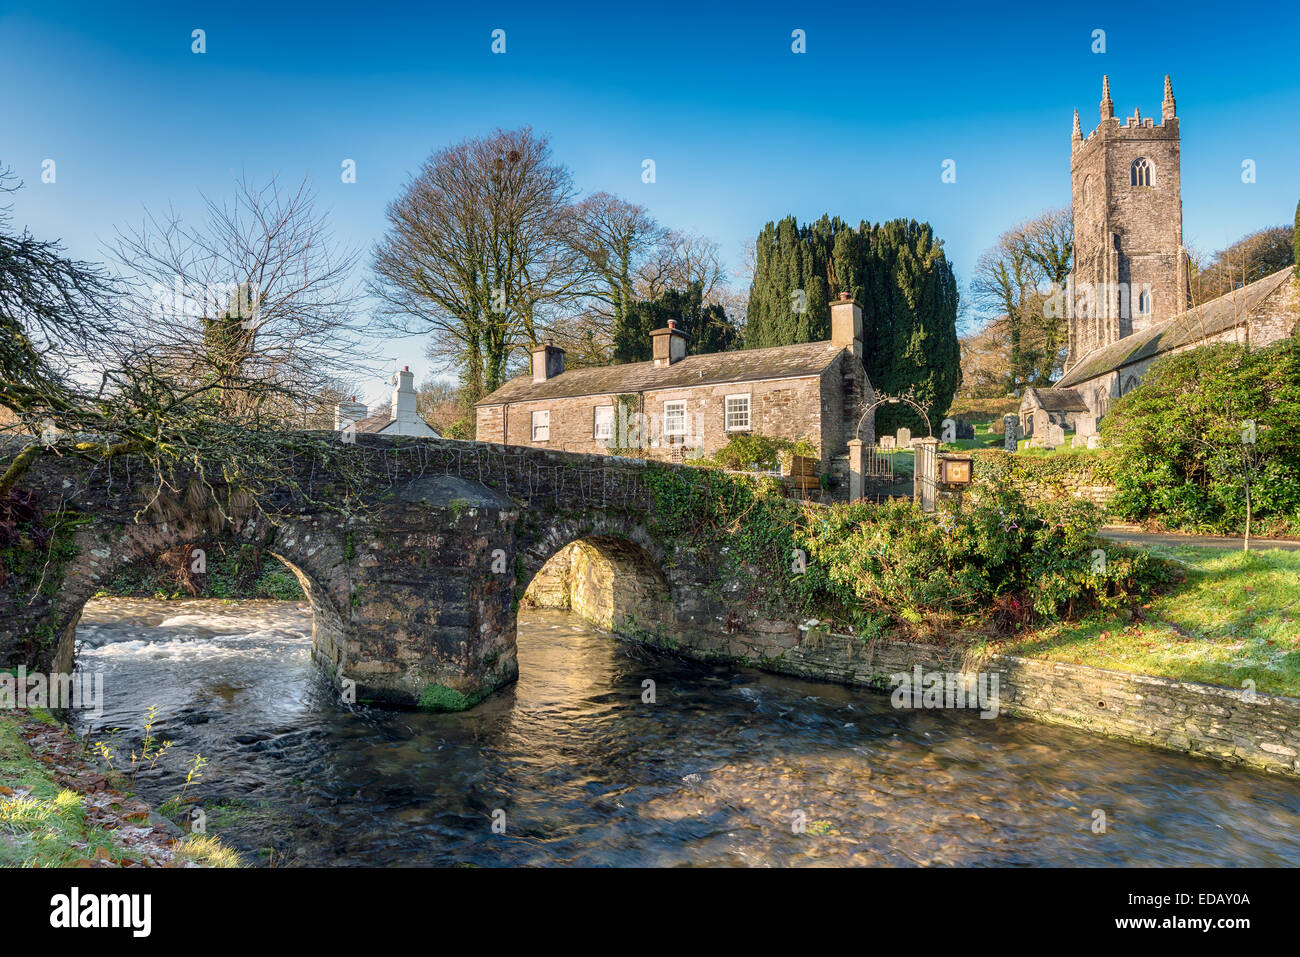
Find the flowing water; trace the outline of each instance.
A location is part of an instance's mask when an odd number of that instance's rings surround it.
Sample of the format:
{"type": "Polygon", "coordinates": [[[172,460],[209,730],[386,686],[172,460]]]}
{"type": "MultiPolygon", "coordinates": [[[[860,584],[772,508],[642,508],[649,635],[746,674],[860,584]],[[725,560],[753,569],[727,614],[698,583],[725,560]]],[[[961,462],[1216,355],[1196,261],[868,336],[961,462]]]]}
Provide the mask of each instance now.
{"type": "Polygon", "coordinates": [[[983,721],[973,712],[895,711],[884,694],[678,660],[621,642],[564,612],[522,612],[519,629],[520,682],[466,713],[441,715],[345,707],[310,661],[311,612],[304,604],[265,602],[107,600],[88,604],[78,629],[80,669],[104,673],[104,714],[77,719],[94,741],[119,726],[123,745],[138,740],[145,708],[158,705],[156,733],[175,744],[156,769],[139,774],[138,791],[155,805],[180,792],[189,758],[200,752],[209,763],[191,793],[200,799],[209,828],[251,861],[284,865],[1167,865],[1300,864],[1300,783],[1010,718],[983,721]],[[645,679],[654,681],[655,703],[643,703],[645,679]],[[1094,833],[1095,810],[1105,812],[1106,832],[1094,833]]]}

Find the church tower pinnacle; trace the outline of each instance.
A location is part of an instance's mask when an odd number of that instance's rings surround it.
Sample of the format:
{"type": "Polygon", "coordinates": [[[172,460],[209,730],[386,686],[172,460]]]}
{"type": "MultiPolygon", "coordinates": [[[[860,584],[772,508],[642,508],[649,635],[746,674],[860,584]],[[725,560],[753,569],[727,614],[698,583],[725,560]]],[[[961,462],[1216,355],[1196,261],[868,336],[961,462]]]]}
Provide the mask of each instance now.
{"type": "Polygon", "coordinates": [[[1068,322],[1067,369],[1089,353],[1181,313],[1189,306],[1189,268],[1182,238],[1180,131],[1170,78],[1165,78],[1160,124],[1144,116],[1138,107],[1123,122],[1116,118],[1108,75],[1102,84],[1101,121],[1097,129],[1084,139],[1076,114],[1071,137],[1070,161],[1072,188],[1074,259],[1072,274],[1074,308],[1068,322]]]}

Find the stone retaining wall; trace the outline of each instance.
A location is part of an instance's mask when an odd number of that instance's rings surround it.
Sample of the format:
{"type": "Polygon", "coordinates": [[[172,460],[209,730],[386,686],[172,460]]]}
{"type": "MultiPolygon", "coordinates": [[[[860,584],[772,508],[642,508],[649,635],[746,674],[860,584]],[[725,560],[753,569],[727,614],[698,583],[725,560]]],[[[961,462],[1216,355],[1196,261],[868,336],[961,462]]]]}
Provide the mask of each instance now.
{"type": "Polygon", "coordinates": [[[1000,713],[1090,731],[1098,734],[1300,777],[1300,699],[1262,694],[1077,665],[999,655],[978,664],[964,660],[963,650],[908,642],[863,642],[853,636],[801,633],[791,622],[751,622],[742,634],[698,643],[655,642],[683,654],[708,660],[730,660],[774,672],[889,691],[893,674],[911,673],[918,664],[924,672],[997,675],[1000,713]]]}
{"type": "Polygon", "coordinates": [[[1060,460],[994,450],[975,452],[975,480],[993,474],[995,483],[1012,487],[1021,493],[1030,505],[1070,498],[1089,501],[1106,510],[1117,490],[1106,475],[1104,467],[1095,458],[1088,456],[1067,456],[1064,452],[1060,460]]]}

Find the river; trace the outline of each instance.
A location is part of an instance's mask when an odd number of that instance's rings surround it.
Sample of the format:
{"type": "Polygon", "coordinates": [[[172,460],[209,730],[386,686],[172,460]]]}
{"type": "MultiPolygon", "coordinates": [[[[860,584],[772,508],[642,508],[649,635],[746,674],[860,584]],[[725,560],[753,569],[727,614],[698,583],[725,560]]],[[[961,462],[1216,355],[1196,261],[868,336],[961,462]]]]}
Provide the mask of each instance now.
{"type": "Polygon", "coordinates": [[[106,740],[120,727],[122,745],[138,740],[144,711],[157,705],[156,734],[174,743],[157,768],[140,773],[136,789],[155,806],[179,792],[190,760],[198,752],[209,762],[190,793],[199,798],[209,827],[250,862],[283,866],[463,865],[739,865],[1300,865],[1300,782],[1009,718],[982,720],[974,713],[895,711],[885,694],[683,661],[619,641],[564,612],[520,612],[519,682],[464,714],[430,714],[345,707],[310,660],[311,611],[298,603],[110,599],[88,603],[78,628],[78,668],[104,674],[104,713],[75,718],[79,733],[106,740]],[[1094,833],[1095,810],[1105,812],[1105,833],[1094,833]],[[643,702],[645,679],[654,681],[654,703],[643,702]]]}

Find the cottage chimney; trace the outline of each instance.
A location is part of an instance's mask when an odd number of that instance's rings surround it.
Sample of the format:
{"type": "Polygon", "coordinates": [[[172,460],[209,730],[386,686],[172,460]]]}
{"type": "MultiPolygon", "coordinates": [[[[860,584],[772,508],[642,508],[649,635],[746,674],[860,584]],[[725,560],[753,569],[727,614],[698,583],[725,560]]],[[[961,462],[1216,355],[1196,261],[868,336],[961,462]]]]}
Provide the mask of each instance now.
{"type": "Polygon", "coordinates": [[[392,394],[391,415],[392,420],[410,422],[420,419],[417,410],[417,393],[414,387],[414,376],[407,365],[397,375],[396,388],[392,394]]]}
{"type": "Polygon", "coordinates": [[[368,407],[363,403],[357,401],[355,395],[346,400],[337,404],[335,409],[334,424],[335,431],[340,431],[368,416],[369,412],[368,407]]]}
{"type": "Polygon", "coordinates": [[[677,329],[676,320],[669,320],[667,326],[651,331],[653,364],[657,367],[670,365],[685,357],[688,337],[685,333],[677,329]]]}
{"type": "Polygon", "coordinates": [[[831,303],[831,344],[838,349],[851,349],[854,356],[863,357],[862,334],[862,308],[847,292],[840,292],[839,301],[831,303]]]}
{"type": "Polygon", "coordinates": [[[564,372],[564,360],[565,350],[554,345],[550,340],[543,345],[536,347],[532,352],[532,370],[534,383],[542,382],[559,375],[564,372]]]}

